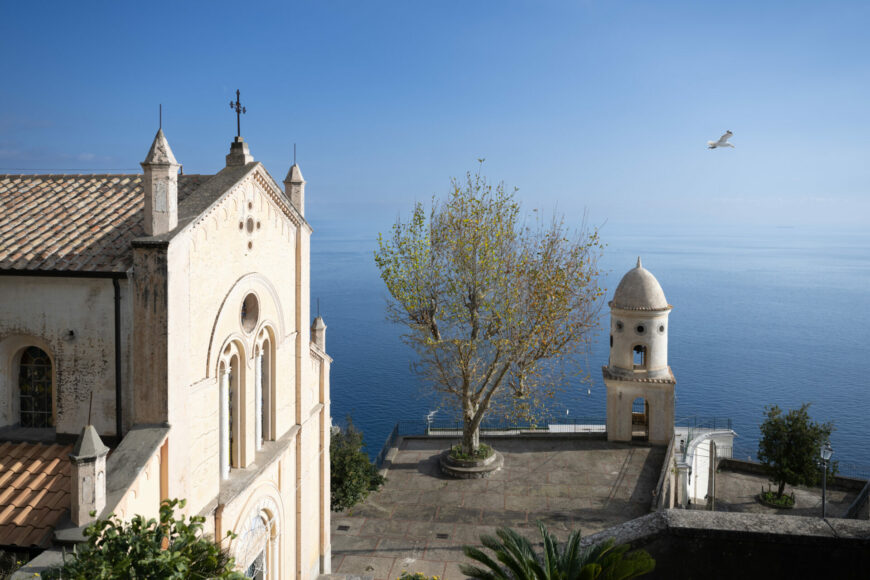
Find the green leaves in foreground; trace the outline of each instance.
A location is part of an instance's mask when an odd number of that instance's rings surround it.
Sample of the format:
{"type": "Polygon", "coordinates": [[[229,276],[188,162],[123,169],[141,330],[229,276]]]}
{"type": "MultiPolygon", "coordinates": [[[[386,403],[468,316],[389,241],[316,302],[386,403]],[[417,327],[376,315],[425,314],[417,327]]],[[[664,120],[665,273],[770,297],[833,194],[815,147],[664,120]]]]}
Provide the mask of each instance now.
{"type": "Polygon", "coordinates": [[[621,580],[639,577],[652,571],[655,567],[655,560],[644,550],[629,551],[629,545],[615,546],[612,538],[604,542],[584,548],[580,547],[580,531],[573,531],[564,546],[560,546],[552,534],[548,532],[542,522],[537,522],[543,541],[543,552],[538,554],[528,539],[509,528],[499,528],[494,536],[487,535],[481,536],[482,545],[492,552],[492,556],[478,548],[466,546],[462,549],[467,557],[480,563],[483,567],[465,564],[459,565],[463,574],[478,580],[621,580]]]}
{"type": "Polygon", "coordinates": [[[186,520],[184,516],[174,519],[175,506],[184,507],[184,500],[163,500],[160,507],[160,522],[137,515],[126,523],[113,514],[104,520],[98,520],[85,529],[86,542],[76,547],[72,554],[65,554],[63,566],[43,572],[42,578],[60,578],[67,580],[154,579],[202,579],[243,580],[246,576],[234,571],[234,559],[211,540],[203,536],[204,517],[193,516],[186,520]]]}

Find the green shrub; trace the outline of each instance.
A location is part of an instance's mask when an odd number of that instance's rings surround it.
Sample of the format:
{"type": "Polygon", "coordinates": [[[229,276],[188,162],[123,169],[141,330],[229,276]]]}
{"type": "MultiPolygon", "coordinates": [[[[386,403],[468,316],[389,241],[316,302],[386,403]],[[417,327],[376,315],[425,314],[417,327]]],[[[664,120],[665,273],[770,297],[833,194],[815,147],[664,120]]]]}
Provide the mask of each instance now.
{"type": "Polygon", "coordinates": [[[65,554],[63,566],[43,572],[42,578],[73,580],[107,580],[119,578],[136,579],[201,579],[244,580],[244,575],[234,571],[234,559],[201,532],[205,518],[193,515],[187,522],[183,515],[178,519],[173,518],[175,506],[184,507],[184,500],[171,499],[161,502],[159,521],[138,515],[128,522],[123,522],[112,513],[106,520],[98,520],[84,529],[87,542],[75,547],[73,554],[65,554]]]}
{"type": "Polygon", "coordinates": [[[362,433],[355,428],[349,416],[346,429],[332,433],[330,443],[331,487],[331,509],[336,512],[349,508],[365,499],[371,491],[377,490],[386,480],[377,470],[363,450],[364,446],[362,433]]]}
{"type": "Polygon", "coordinates": [[[451,447],[450,453],[450,457],[459,460],[467,461],[476,460],[482,460],[490,457],[493,453],[493,449],[488,445],[481,443],[476,451],[469,453],[464,453],[462,450],[462,445],[458,444],[451,447]]]}

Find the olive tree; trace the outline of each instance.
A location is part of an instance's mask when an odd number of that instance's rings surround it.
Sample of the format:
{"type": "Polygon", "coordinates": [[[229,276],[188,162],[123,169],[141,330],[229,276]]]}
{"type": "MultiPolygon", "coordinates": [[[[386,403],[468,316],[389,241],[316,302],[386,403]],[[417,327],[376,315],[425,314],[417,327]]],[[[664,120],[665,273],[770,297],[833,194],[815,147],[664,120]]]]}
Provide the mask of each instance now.
{"type": "Polygon", "coordinates": [[[579,371],[577,354],[588,348],[588,340],[596,325],[603,291],[598,284],[598,260],[602,247],[597,230],[586,228],[585,221],[570,229],[563,218],[544,219],[538,216],[523,219],[513,192],[507,192],[502,184],[492,187],[479,172],[467,174],[464,183],[453,179],[448,196],[442,202],[434,197],[428,210],[418,202],[408,222],[397,220],[389,237],[379,236],[375,260],[389,293],[388,317],[406,327],[405,340],[417,354],[415,369],[422,380],[444,396],[445,401],[459,409],[463,423],[462,453],[474,455],[479,448],[479,426],[490,408],[526,419],[539,410],[568,372],[579,371]]]}
{"type": "MultiPolygon", "coordinates": [[[[776,497],[781,499],[786,485],[816,485],[821,478],[819,463],[820,449],[829,439],[834,428],[832,423],[818,423],[811,420],[808,413],[809,403],[805,403],[798,409],[793,409],[784,414],[777,405],[765,407],[766,418],[760,427],[762,436],[759,442],[758,455],[759,460],[766,465],[773,481],[778,487],[776,497]]],[[[837,469],[834,461],[828,468],[831,475],[837,469]]]]}

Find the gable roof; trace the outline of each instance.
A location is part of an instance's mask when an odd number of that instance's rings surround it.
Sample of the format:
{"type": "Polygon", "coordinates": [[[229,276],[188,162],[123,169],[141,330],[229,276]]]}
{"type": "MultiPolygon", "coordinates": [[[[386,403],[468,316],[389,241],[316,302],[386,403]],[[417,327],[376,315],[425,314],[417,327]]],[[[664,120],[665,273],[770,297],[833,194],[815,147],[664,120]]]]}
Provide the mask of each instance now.
{"type": "Polygon", "coordinates": [[[294,223],[308,225],[261,163],[254,161],[244,165],[226,167],[214,175],[178,175],[178,225],[171,232],[146,238],[144,227],[144,189],[141,175],[0,175],[0,271],[17,273],[42,272],[77,274],[122,274],[132,267],[133,257],[131,243],[138,239],[144,242],[166,242],[214,206],[224,194],[253,173],[276,204],[294,223]]]}
{"type": "Polygon", "coordinates": [[[68,457],[72,449],[72,445],[0,442],[0,546],[35,547],[46,547],[50,542],[55,528],[60,520],[70,509],[70,461],[68,457]]]}
{"type": "MultiPolygon", "coordinates": [[[[144,236],[144,188],[140,174],[117,175],[0,175],[0,270],[123,273],[132,266],[131,240],[144,236]]],[[[178,179],[179,205],[212,176],[205,175],[180,175],[178,179]]]]}

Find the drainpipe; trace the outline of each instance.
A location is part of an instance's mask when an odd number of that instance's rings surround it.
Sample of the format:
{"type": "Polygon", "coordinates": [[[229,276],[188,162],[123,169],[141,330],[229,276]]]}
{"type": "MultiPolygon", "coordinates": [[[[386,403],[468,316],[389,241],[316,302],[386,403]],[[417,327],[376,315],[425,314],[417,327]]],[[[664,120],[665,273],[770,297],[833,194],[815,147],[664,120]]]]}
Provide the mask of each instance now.
{"type": "Polygon", "coordinates": [[[122,429],[122,388],[121,365],[121,302],[119,279],[115,276],[112,280],[114,291],[114,343],[115,365],[115,387],[116,409],[116,433],[117,441],[119,444],[123,436],[122,429]]]}

